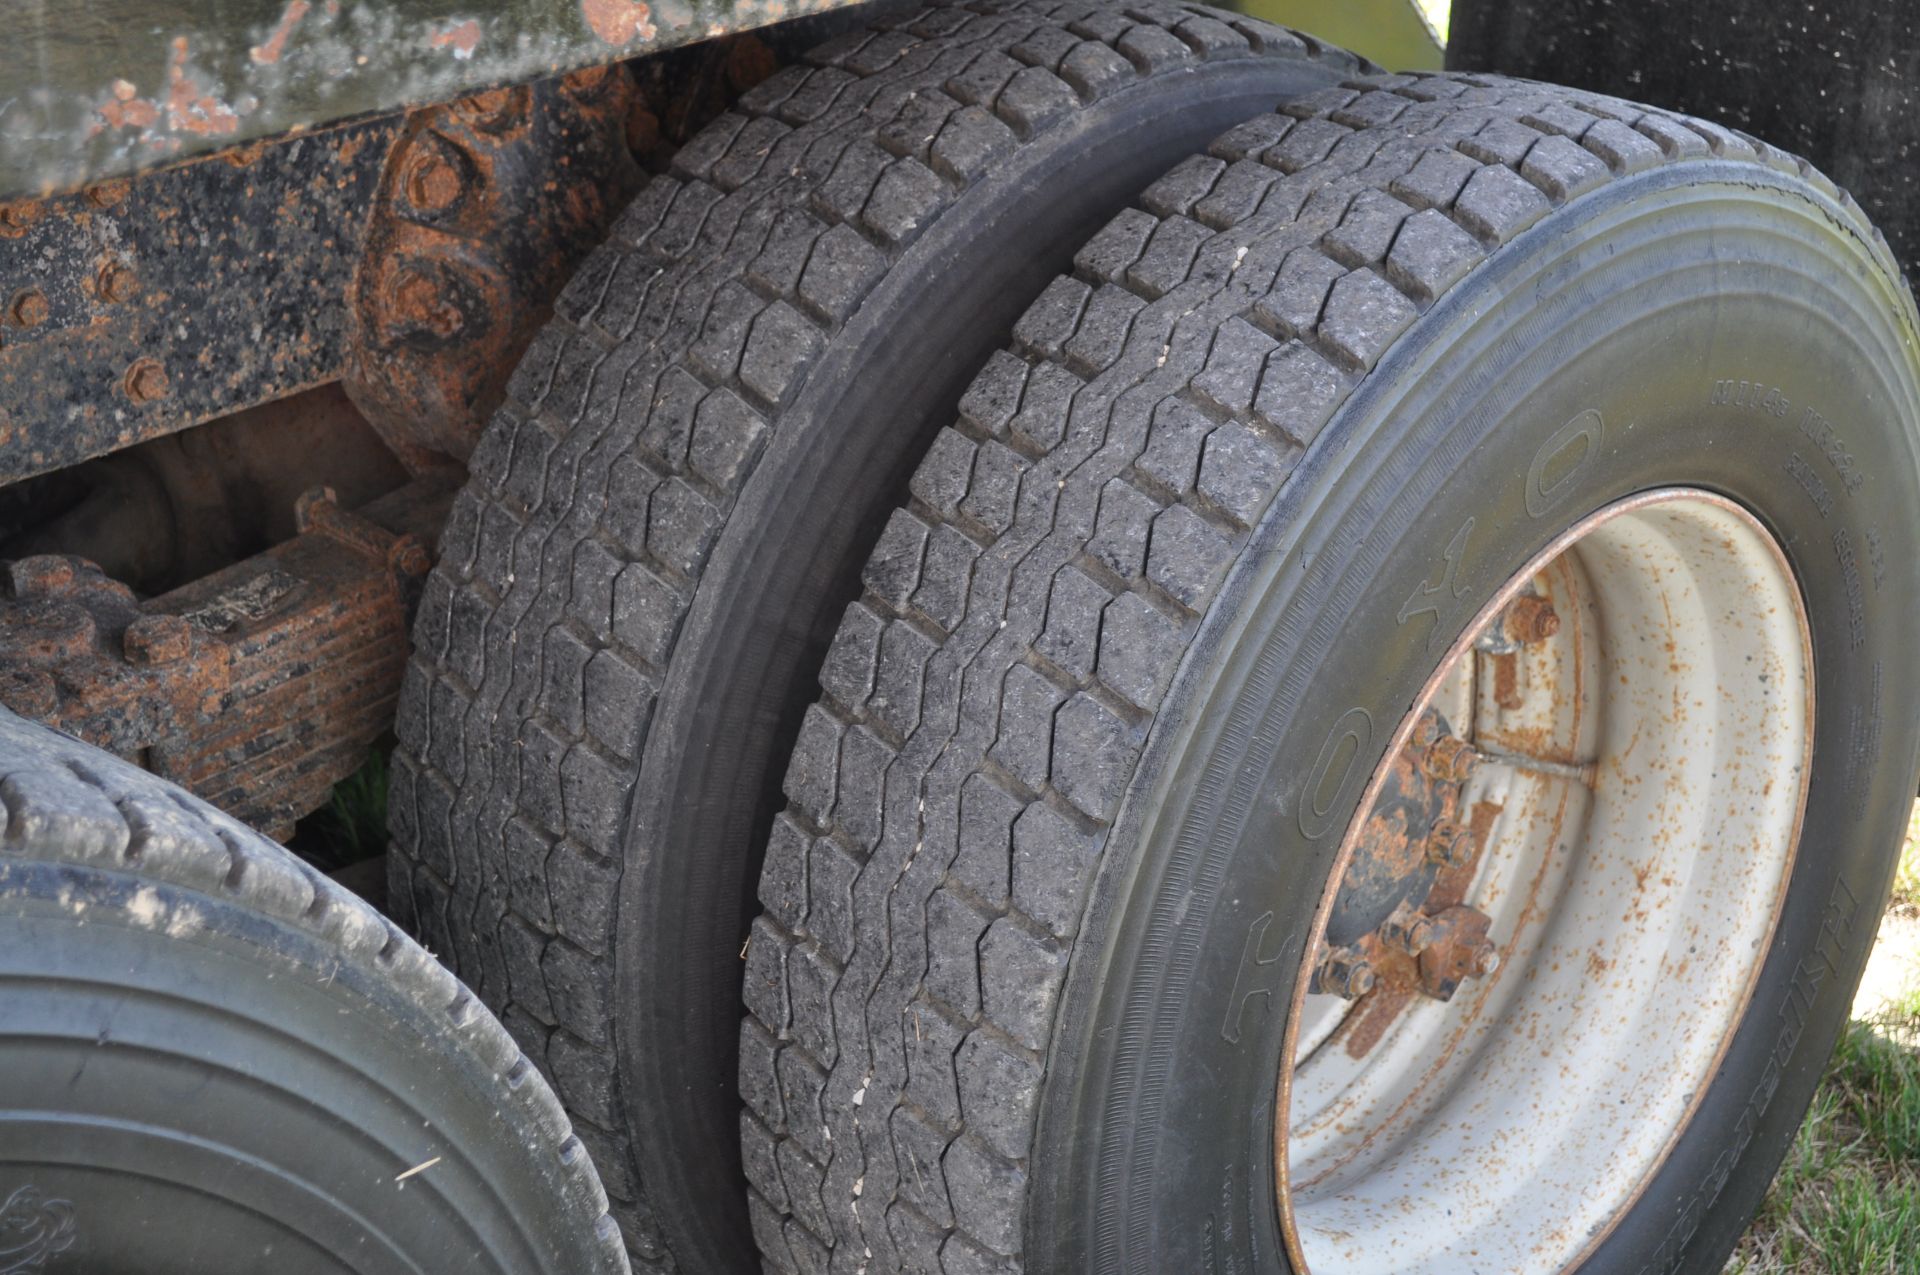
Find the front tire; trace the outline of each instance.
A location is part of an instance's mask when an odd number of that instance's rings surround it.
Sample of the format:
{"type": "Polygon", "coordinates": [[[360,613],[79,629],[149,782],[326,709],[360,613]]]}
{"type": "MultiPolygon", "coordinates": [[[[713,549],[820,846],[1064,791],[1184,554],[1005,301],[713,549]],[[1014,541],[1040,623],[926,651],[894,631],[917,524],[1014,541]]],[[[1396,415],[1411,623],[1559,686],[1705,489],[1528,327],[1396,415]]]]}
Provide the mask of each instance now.
{"type": "MultiPolygon", "coordinates": [[[[1906,659],[1920,619],[1920,394],[1913,305],[1887,252],[1853,205],[1801,162],[1716,126],[1585,94],[1493,79],[1437,76],[1361,80],[1238,127],[1162,181],[1090,243],[1056,291],[1090,316],[1117,294],[1144,302],[1124,341],[1077,367],[1056,352],[1087,340],[1077,318],[990,361],[968,398],[979,407],[936,444],[844,624],[795,752],[749,960],[749,1004],[771,1057],[743,1062],[743,1090],[783,1140],[773,1164],[823,1162],[830,1188],[822,1207],[793,1217],[910,1269],[936,1260],[1044,1271],[1460,1270],[1537,1232],[1541,1245],[1498,1269],[1716,1271],[1771,1179],[1840,1028],[1887,891],[1908,803],[1916,767],[1916,724],[1882,706],[1910,702],[1920,675],[1906,659]],[[1506,585],[1585,518],[1674,487],[1759,529],[1746,554],[1776,603],[1800,591],[1808,621],[1811,762],[1765,773],[1801,794],[1705,786],[1715,811],[1762,798],[1785,810],[1780,907],[1742,914],[1737,995],[1717,1009],[1678,996],[1694,937],[1665,952],[1673,982],[1643,985],[1634,1003],[1709,1034],[1683,1078],[1615,1094],[1666,1121],[1597,1219],[1493,1197],[1519,1110],[1552,1095],[1477,1088],[1473,1066],[1449,1076],[1450,1115],[1487,1131],[1417,1196],[1375,1192],[1384,1215],[1425,1200],[1461,1210],[1351,1251],[1295,1218],[1279,1080],[1306,989],[1365,987],[1314,949],[1343,878],[1340,850],[1453,647],[1471,638],[1506,585]],[[949,527],[967,535],[967,605],[946,618],[916,605],[918,562],[884,554],[949,527]],[[1013,527],[979,529],[965,518],[972,455],[1001,443],[1024,449],[1013,527]],[[877,836],[850,818],[849,743],[868,733],[893,749],[877,836]],[[1066,365],[1077,381],[1047,446],[997,407],[1066,365]],[[905,684],[917,712],[896,726],[886,651],[929,632],[933,651],[905,684]],[[794,888],[815,861],[859,864],[843,904],[794,888]],[[1168,271],[1153,249],[1177,225],[1200,243],[1189,264],[1168,271]],[[837,943],[826,996],[803,994],[837,943]]],[[[1587,1023],[1568,1000],[1525,1026],[1576,1047],[1587,1023]]],[[[1697,817],[1678,836],[1676,882],[1715,849],[1697,817]]],[[[1358,1161],[1338,1187],[1359,1197],[1388,1181],[1358,1161]]],[[[1565,760],[1604,800],[1621,772],[1565,760]]],[[[1731,685],[1744,664],[1693,686],[1731,685]]]]}
{"type": "Polygon", "coordinates": [[[454,1270],[495,1275],[624,1275],[629,1266],[595,1169],[552,1092],[497,1021],[435,960],[366,904],[215,808],[111,755],[0,710],[0,1123],[0,1270],[67,1275],[187,1275],[246,1271],[378,1275],[454,1270]]]}

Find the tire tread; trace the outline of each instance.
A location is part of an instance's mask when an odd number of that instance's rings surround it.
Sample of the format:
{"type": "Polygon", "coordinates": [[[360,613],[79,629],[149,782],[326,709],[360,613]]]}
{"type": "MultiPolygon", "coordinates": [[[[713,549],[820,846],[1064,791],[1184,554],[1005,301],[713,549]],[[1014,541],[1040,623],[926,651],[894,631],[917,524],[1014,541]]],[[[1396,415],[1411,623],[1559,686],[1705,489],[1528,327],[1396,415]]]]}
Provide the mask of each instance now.
{"type": "MultiPolygon", "coordinates": [[[[851,941],[834,939],[839,978],[828,1000],[785,998],[769,983],[745,1029],[758,1045],[754,1065],[818,1077],[805,1118],[760,1108],[755,1138],[802,1142],[824,1170],[825,1210],[785,1208],[758,1186],[755,1213],[812,1237],[842,1270],[1019,1271],[1026,1185],[1044,1059],[1082,903],[1156,710],[1232,562],[1308,447],[1398,336],[1498,249],[1557,208],[1651,165],[1707,159],[1803,171],[1803,163],[1725,128],[1585,93],[1482,76],[1408,74],[1357,78],[1240,125],[1153,185],[1081,250],[1074,271],[1040,296],[967,393],[958,423],[931,448],[826,659],[825,689],[788,771],[789,809],[767,859],[762,893],[779,922],[756,927],[749,961],[775,979],[823,941],[814,912],[792,908],[790,886],[827,844],[862,868],[852,882],[851,941]],[[856,818],[843,811],[850,739],[863,728],[883,733],[891,749],[878,836],[864,795],[856,818]],[[984,449],[999,444],[1021,458],[1012,493],[991,494],[1010,519],[971,519],[984,449]],[[971,553],[963,596],[954,603],[931,548],[945,531],[966,538],[971,553]],[[888,651],[906,645],[915,655],[889,669],[888,651]]],[[[1178,57],[1168,42],[1143,35],[1121,45],[1136,58],[1178,57]]],[[[1872,243],[1871,227],[1847,204],[1844,231],[1872,243]]],[[[769,1271],[811,1270],[769,1251],[769,1271]]]]}

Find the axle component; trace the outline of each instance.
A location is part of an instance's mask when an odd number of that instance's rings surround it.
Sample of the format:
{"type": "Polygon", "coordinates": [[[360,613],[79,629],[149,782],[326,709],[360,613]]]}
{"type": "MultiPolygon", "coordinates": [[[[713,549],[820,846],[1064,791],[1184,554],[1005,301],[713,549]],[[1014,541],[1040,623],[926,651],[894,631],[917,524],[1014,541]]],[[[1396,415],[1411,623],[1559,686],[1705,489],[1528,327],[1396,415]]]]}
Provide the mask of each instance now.
{"type": "Polygon", "coordinates": [[[343,510],[325,487],[308,492],[297,505],[297,537],[148,602],[77,555],[42,554],[4,565],[5,598],[0,598],[0,704],[138,763],[279,839],[290,835],[296,819],[325,803],[333,784],[350,774],[391,721],[407,654],[411,614],[453,491],[448,479],[437,475],[418,480],[356,511],[343,510]]]}

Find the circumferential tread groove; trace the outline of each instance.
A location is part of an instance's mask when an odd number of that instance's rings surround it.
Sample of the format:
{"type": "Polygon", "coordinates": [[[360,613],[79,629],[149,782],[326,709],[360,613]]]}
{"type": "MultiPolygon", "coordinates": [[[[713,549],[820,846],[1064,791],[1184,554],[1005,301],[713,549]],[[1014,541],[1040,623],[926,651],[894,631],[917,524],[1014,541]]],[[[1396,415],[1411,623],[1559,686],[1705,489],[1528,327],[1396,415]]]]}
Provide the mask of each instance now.
{"type": "MultiPolygon", "coordinates": [[[[1020,144],[1068,125],[1075,110],[1121,88],[1205,61],[1266,55],[1311,59],[1346,74],[1369,70],[1365,61],[1256,20],[1165,0],[1120,7],[1083,0],[976,1],[882,19],[766,80],[643,189],[581,273],[607,282],[567,298],[511,377],[507,400],[477,446],[459,517],[461,538],[427,583],[399,715],[390,807],[394,907],[494,1010],[560,1092],[601,1171],[636,1265],[674,1268],[631,1163],[613,1044],[611,930],[624,823],[651,707],[704,562],[783,405],[801,390],[813,361],[920,231],[1020,144]]],[[[953,572],[921,605],[956,602],[968,587],[963,536],[943,548],[953,572]]],[[[822,998],[841,975],[817,960],[797,966],[822,998]]],[[[830,1190],[858,1179],[858,1168],[821,1150],[830,1190]]],[[[788,1243],[826,1254],[833,1236],[795,1233],[788,1243]]],[[[939,616],[917,612],[920,644],[933,644],[939,616]]],[[[891,748],[884,722],[865,737],[891,748]]]]}
{"type": "Polygon", "coordinates": [[[581,1233],[602,1236],[594,1271],[626,1270],[622,1248],[605,1242],[609,1205],[592,1163],[568,1151],[569,1125],[550,1088],[523,1083],[531,1067],[502,1027],[445,969],[369,904],[212,805],[130,764],[0,708],[0,801],[6,809],[5,845],[0,860],[22,858],[113,872],[244,906],[250,912],[323,939],[344,960],[375,968],[386,985],[443,1022],[442,1047],[462,1051],[496,1079],[502,1126],[530,1139],[529,1152],[547,1162],[542,1174],[555,1183],[581,1233]]]}
{"type": "MultiPolygon", "coordinates": [[[[1319,432],[1399,335],[1503,244],[1574,199],[1657,164],[1702,160],[1757,163],[1800,174],[1805,164],[1732,131],[1597,95],[1484,76],[1413,74],[1356,78],[1241,125],[1154,185],[1087,244],[1075,269],[1031,307],[1008,354],[993,356],[962,403],[963,422],[931,450],[826,658],[823,687],[795,750],[760,889],[767,912],[753,932],[742,1081],[761,1163],[819,1165],[821,1200],[797,1207],[791,1180],[756,1179],[753,1212],[770,1270],[800,1272],[828,1253],[834,1270],[977,1272],[1021,1270],[1026,1179],[1046,1046],[1085,894],[1156,710],[1230,565],[1319,432]],[[915,608],[929,562],[899,549],[959,530],[974,553],[962,605],[933,629],[915,608]],[[972,452],[996,442],[1022,457],[1011,522],[987,528],[965,514],[972,452]],[[849,738],[876,731],[890,747],[876,835],[865,777],[849,802],[849,738]],[[795,972],[836,927],[843,929],[836,982],[822,992],[795,972]],[[1111,290],[1135,297],[1119,337],[1089,298],[1111,290]],[[816,862],[858,864],[821,892],[816,862]]],[[[1872,244],[1872,228],[1848,209],[1850,231],[1872,244]]]]}

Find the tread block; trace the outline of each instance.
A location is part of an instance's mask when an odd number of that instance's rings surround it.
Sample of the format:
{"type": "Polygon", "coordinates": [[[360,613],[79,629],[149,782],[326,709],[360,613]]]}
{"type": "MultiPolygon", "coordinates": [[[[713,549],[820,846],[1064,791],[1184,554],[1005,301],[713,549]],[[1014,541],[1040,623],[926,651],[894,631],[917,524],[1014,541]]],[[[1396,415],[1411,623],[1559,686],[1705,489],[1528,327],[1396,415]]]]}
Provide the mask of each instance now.
{"type": "Polygon", "coordinates": [[[1406,297],[1382,276],[1370,270],[1358,270],[1336,282],[1329,293],[1318,330],[1322,342],[1355,370],[1370,369],[1399,335],[1412,323],[1417,313],[1406,297]]]}
{"type": "Polygon", "coordinates": [[[1101,630],[1101,613],[1110,596],[1106,589],[1076,569],[1069,567],[1057,574],[1052,581],[1043,629],[1035,644],[1035,651],[1073,677],[1083,682],[1092,676],[1101,630]]]}
{"type": "Polygon", "coordinates": [[[1532,148],[1520,168],[1521,176],[1541,189],[1556,203],[1562,203],[1598,188],[1611,178],[1608,167],[1597,157],[1564,136],[1548,136],[1532,148]]]}
{"type": "Polygon", "coordinates": [[[1413,215],[1404,223],[1385,262],[1384,273],[1400,290],[1424,304],[1431,304],[1484,259],[1485,253],[1478,241],[1438,210],[1430,208],[1413,215]]]}
{"type": "Polygon", "coordinates": [[[1455,215],[1466,228],[1484,240],[1498,244],[1506,242],[1550,212],[1552,207],[1546,196],[1511,169],[1496,164],[1483,168],[1470,179],[1454,204],[1455,215]]]}
{"type": "Polygon", "coordinates": [[[1000,709],[998,738],[988,754],[1019,782],[1038,790],[1047,780],[1055,713],[1066,694],[1038,671],[1024,664],[1015,666],[1005,675],[1000,709]]]}
{"type": "Polygon", "coordinates": [[[1097,837],[1043,801],[1026,806],[1012,827],[1012,884],[1014,905],[1062,940],[1070,940],[1077,932],[1093,861],[1098,857],[1101,847],[1097,837]]]}

